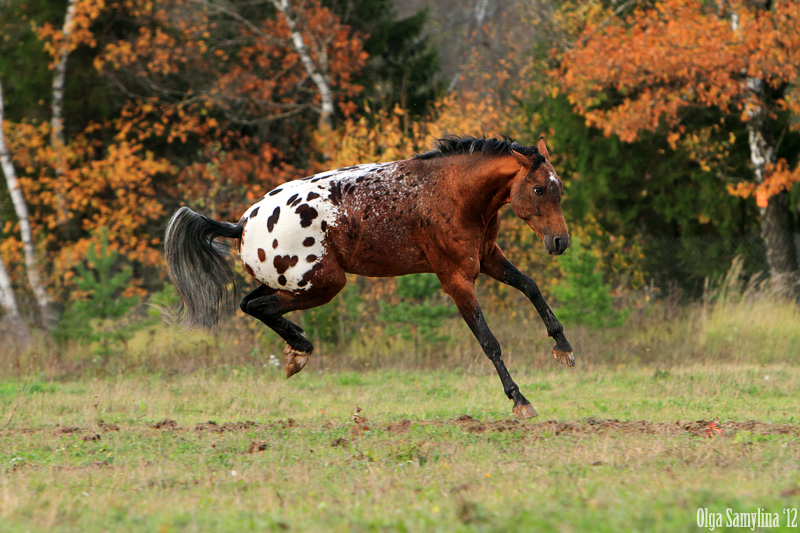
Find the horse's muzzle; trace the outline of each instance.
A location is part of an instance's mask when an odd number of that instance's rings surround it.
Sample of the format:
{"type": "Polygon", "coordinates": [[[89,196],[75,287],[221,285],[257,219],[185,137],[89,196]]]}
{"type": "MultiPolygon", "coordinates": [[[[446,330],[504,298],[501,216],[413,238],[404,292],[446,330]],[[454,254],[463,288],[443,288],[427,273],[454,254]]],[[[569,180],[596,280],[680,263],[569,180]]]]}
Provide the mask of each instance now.
{"type": "Polygon", "coordinates": [[[561,255],[568,247],[570,243],[570,239],[569,235],[549,235],[545,237],[544,242],[547,253],[551,255],[561,255]]]}

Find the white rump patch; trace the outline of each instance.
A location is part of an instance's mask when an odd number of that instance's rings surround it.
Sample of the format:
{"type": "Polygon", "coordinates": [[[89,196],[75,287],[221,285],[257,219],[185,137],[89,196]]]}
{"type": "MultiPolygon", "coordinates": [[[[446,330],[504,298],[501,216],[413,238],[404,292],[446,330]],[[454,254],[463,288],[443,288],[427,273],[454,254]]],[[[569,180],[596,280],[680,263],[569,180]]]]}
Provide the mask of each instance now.
{"type": "Polygon", "coordinates": [[[302,278],[317,265],[327,253],[325,240],[327,228],[337,224],[338,207],[329,200],[331,185],[338,181],[348,182],[369,173],[387,163],[361,165],[338,170],[328,171],[278,186],[246,211],[240,254],[243,263],[251,269],[254,277],[271,288],[282,290],[307,290],[311,285],[302,278]]]}

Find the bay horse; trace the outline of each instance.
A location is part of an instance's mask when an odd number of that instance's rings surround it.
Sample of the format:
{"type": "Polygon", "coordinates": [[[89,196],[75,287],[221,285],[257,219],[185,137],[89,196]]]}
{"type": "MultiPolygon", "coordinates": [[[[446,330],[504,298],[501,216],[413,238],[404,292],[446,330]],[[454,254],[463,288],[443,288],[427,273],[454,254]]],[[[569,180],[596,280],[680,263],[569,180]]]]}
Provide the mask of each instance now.
{"type": "Polygon", "coordinates": [[[563,185],[550,162],[549,154],[543,137],[535,146],[525,146],[503,139],[448,137],[438,140],[433,150],[405,160],[375,164],[363,164],[324,172],[278,186],[248,209],[237,223],[218,222],[182,206],[170,219],[165,236],[165,254],[169,274],[181,299],[182,322],[188,326],[215,327],[223,310],[235,275],[226,259],[226,247],[214,239],[221,237],[234,239],[245,269],[260,285],[241,300],[240,309],[269,326],[286,341],[285,364],[287,378],[304,368],[314,347],[301,328],[282,316],[288,312],[316,307],[329,302],[346,284],[346,273],[375,277],[387,277],[418,273],[435,273],[499,375],[506,396],[513,401],[513,413],[520,419],[538,415],[511,377],[502,358],[500,345],[489,329],[475,295],[474,283],[481,272],[524,293],[536,308],[554,342],[553,355],[564,366],[574,366],[573,351],[560,325],[533,279],[519,271],[505,256],[496,242],[499,230],[498,212],[506,203],[543,241],[547,253],[554,255],[562,254],[571,242],[560,204],[563,185]]]}

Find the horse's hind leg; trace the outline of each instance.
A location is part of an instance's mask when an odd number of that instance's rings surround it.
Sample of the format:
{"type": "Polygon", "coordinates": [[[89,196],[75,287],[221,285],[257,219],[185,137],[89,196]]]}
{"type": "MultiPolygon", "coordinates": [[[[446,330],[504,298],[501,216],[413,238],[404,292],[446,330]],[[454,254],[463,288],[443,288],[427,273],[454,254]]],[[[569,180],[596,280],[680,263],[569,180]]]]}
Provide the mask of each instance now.
{"type": "Polygon", "coordinates": [[[570,367],[575,365],[573,350],[563,332],[563,326],[557,319],[544,299],[539,288],[534,280],[517,269],[505,256],[499,246],[495,244],[490,254],[481,261],[481,272],[486,274],[523,292],[529,299],[535,307],[546,327],[548,335],[552,337],[556,343],[553,349],[554,356],[561,365],[570,367]]]}
{"type": "Polygon", "coordinates": [[[346,280],[344,272],[337,268],[323,269],[317,274],[307,290],[293,292],[276,290],[263,285],[251,292],[242,299],[240,306],[243,311],[260,320],[272,329],[286,341],[285,358],[286,377],[290,377],[304,368],[313,350],[313,345],[307,338],[302,328],[282,316],[291,311],[308,309],[322,305],[328,302],[344,287],[346,280]]]}

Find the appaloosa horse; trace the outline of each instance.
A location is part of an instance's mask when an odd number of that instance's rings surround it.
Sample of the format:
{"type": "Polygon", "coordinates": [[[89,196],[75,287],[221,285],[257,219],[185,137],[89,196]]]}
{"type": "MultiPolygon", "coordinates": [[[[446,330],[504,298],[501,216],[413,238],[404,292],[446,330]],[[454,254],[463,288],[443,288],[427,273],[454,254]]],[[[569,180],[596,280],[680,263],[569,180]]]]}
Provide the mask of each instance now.
{"type": "Polygon", "coordinates": [[[496,243],[499,229],[498,210],[506,204],[542,238],[548,254],[562,254],[571,241],[560,205],[562,184],[550,162],[543,137],[536,146],[525,146],[505,140],[450,137],[439,140],[434,150],[403,161],[359,165],[325,172],[281,185],[250,207],[236,224],[214,221],[183,206],[170,220],[165,237],[165,253],[170,276],[181,298],[184,323],[190,326],[214,327],[223,309],[234,276],[217,237],[234,238],[246,271],[261,284],[241,300],[240,309],[267,324],[286,341],[286,377],[303,369],[313,348],[302,329],[282,316],[286,313],[327,304],[346,284],[346,273],[378,277],[434,272],[500,375],[505,394],[514,402],[513,411],[518,418],[530,418],[537,414],[511,377],[501,357],[501,347],[487,325],[475,295],[474,282],[481,272],[522,291],[533,303],[555,343],[553,356],[565,366],[574,366],[573,350],[535,282],[512,265],[496,243]]]}

